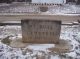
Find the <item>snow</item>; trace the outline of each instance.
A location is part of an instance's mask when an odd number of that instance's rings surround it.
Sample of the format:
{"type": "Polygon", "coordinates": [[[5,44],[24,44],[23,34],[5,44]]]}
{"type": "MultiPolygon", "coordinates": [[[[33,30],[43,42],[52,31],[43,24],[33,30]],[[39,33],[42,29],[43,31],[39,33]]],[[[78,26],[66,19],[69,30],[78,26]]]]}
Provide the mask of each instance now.
{"type": "Polygon", "coordinates": [[[45,51],[49,48],[51,48],[55,46],[54,44],[36,44],[38,45],[34,44],[36,45],[30,45],[27,47],[34,50],[38,50],[45,51]]]}
{"type": "Polygon", "coordinates": [[[55,56],[51,56],[51,59],[62,59],[57,55],[55,56]]]}
{"type": "Polygon", "coordinates": [[[75,52],[71,52],[66,54],[69,56],[72,56],[74,58],[77,56],[75,52]]]}
{"type": "MultiPolygon", "coordinates": [[[[39,14],[43,13],[42,14],[45,12],[41,12],[39,8],[39,6],[35,6],[24,4],[14,4],[7,6],[9,8],[6,8],[6,4],[3,8],[3,6],[1,6],[0,11],[2,13],[41,13],[39,14]],[[14,7],[13,8],[13,6],[14,6],[14,7]]],[[[58,5],[54,6],[56,5],[48,7],[48,11],[44,13],[51,14],[61,14],[59,15],[64,14],[71,14],[69,15],[78,14],[79,16],[80,10],[80,5],[72,5],[66,4],[62,4],[62,6],[56,6],[58,5]]],[[[48,2],[46,0],[44,1],[48,2]]],[[[54,0],[56,1],[58,0],[54,0]]],[[[38,1],[39,0],[37,0],[37,1],[38,1]]],[[[60,1],[61,0],[59,0],[59,1],[60,1]]]]}
{"type": "Polygon", "coordinates": [[[64,3],[64,0],[32,0],[32,3],[55,3],[60,4],[64,3]]]}
{"type": "MultiPolygon", "coordinates": [[[[67,59],[71,58],[75,59],[76,58],[80,59],[80,46],[79,48],[80,43],[78,40],[80,39],[79,35],[80,35],[79,25],[69,26],[65,26],[67,25],[63,26],[62,25],[62,29],[60,38],[63,39],[68,40],[71,44],[72,46],[73,44],[73,49],[69,52],[71,53],[68,53],[64,54],[66,53],[62,54],[66,56],[65,58],[60,55],[60,54],[51,53],[46,49],[48,48],[55,47],[55,45],[53,44],[41,44],[43,45],[39,44],[35,44],[26,46],[26,48],[13,48],[0,42],[0,59],[13,59],[11,58],[18,59],[36,59],[36,58],[38,55],[40,59],[42,56],[45,56],[45,59],[49,58],[50,59],[61,59],[62,58],[67,59]],[[78,48],[76,48],[77,46],[78,48]]],[[[19,26],[20,27],[16,26],[4,26],[0,27],[0,29],[4,28],[2,29],[4,30],[0,30],[2,33],[3,34],[0,34],[1,39],[3,39],[5,35],[4,33],[6,33],[6,36],[10,35],[8,32],[12,33],[10,34],[14,36],[10,37],[14,39],[13,40],[16,38],[21,38],[22,37],[21,34],[21,27],[19,26]],[[11,30],[14,29],[13,31],[10,31],[11,28],[11,30]]]]}

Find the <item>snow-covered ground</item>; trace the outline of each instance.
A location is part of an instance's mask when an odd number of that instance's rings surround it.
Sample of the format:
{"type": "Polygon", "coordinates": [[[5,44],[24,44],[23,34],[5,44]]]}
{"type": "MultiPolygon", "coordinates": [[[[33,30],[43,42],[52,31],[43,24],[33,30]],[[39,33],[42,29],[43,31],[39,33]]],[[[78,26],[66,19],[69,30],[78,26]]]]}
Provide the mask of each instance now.
{"type": "MultiPolygon", "coordinates": [[[[75,25],[71,26],[63,25],[61,30],[61,34],[60,38],[66,40],[68,40],[71,44],[73,48],[69,53],[58,54],[56,53],[50,52],[47,50],[45,49],[48,47],[56,46],[54,44],[50,44],[38,45],[30,45],[24,48],[13,48],[7,45],[2,43],[1,41],[0,44],[0,59],[62,59],[60,58],[67,59],[80,59],[80,26],[79,25],[75,25]]],[[[0,26],[0,38],[1,40],[6,37],[8,36],[12,36],[9,38],[13,39],[20,38],[22,37],[21,34],[21,26],[0,26]]]]}
{"type": "MultiPolygon", "coordinates": [[[[29,13],[27,12],[31,13],[29,12],[33,13],[31,12],[36,13],[41,13],[40,8],[39,10],[39,6],[32,5],[28,5],[24,3],[14,3],[12,4],[0,4],[0,13],[29,13]]],[[[46,13],[55,14],[64,13],[62,14],[71,13],[78,13],[79,15],[80,11],[80,5],[75,5],[69,4],[71,5],[67,4],[62,4],[61,6],[57,5],[51,6],[48,7],[48,11],[46,11],[46,13]]]]}
{"type": "Polygon", "coordinates": [[[64,1],[66,0],[32,0],[32,3],[54,3],[59,4],[66,3],[64,1]]]}

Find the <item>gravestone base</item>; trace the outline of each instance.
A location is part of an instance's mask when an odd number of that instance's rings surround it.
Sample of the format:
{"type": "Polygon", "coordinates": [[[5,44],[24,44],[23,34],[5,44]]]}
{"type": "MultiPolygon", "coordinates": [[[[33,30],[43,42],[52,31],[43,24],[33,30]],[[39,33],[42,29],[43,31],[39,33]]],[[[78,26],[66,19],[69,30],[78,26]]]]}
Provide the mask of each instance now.
{"type": "Polygon", "coordinates": [[[59,42],[60,33],[61,27],[61,21],[57,21],[47,20],[23,20],[21,21],[22,31],[22,41],[25,43],[40,43],[38,44],[42,43],[40,44],[50,43],[54,43],[58,44],[59,42]]]}

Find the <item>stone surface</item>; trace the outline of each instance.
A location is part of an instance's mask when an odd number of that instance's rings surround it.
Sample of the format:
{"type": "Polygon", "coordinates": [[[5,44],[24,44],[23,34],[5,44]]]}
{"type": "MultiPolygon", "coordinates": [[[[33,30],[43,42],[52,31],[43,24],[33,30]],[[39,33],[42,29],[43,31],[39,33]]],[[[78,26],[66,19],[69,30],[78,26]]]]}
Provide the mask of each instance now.
{"type": "Polygon", "coordinates": [[[66,40],[61,40],[60,38],[59,43],[60,44],[56,44],[55,47],[51,48],[48,49],[52,52],[59,53],[57,54],[62,53],[66,53],[70,52],[70,51],[72,48],[70,43],[66,40]]]}
{"type": "Polygon", "coordinates": [[[61,26],[61,22],[60,21],[56,21],[42,20],[24,20],[20,21],[22,22],[22,35],[23,39],[22,37],[23,42],[28,43],[59,43],[59,39],[61,26]]]}
{"type": "Polygon", "coordinates": [[[12,41],[9,46],[15,48],[25,48],[28,44],[27,43],[23,43],[21,39],[15,39],[17,40],[12,40],[12,41]]]}
{"type": "Polygon", "coordinates": [[[48,7],[43,7],[45,6],[42,7],[41,5],[40,10],[41,12],[45,12],[48,11],[48,7]]]}

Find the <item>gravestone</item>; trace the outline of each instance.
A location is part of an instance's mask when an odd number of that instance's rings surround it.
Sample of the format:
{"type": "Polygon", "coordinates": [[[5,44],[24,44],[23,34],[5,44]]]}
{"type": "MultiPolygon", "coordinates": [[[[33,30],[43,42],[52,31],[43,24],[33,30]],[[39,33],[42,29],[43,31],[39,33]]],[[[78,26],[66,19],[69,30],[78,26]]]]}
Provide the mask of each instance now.
{"type": "Polygon", "coordinates": [[[42,7],[41,5],[40,10],[41,12],[45,12],[48,11],[48,7],[42,7]]]}
{"type": "Polygon", "coordinates": [[[61,28],[61,21],[57,21],[47,20],[23,20],[21,21],[22,31],[22,41],[25,43],[59,43],[60,32],[61,28]]]}

